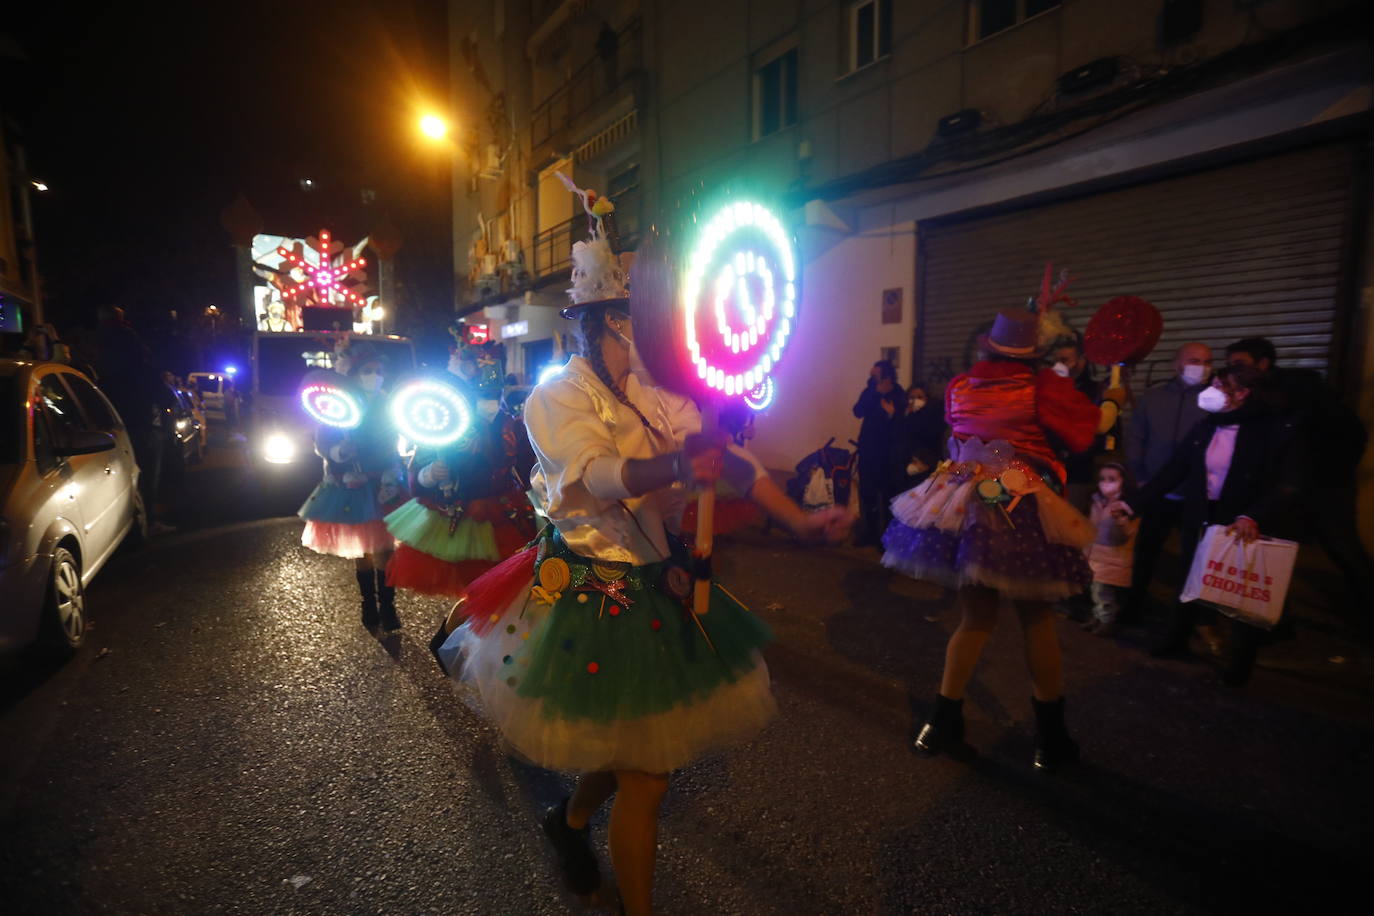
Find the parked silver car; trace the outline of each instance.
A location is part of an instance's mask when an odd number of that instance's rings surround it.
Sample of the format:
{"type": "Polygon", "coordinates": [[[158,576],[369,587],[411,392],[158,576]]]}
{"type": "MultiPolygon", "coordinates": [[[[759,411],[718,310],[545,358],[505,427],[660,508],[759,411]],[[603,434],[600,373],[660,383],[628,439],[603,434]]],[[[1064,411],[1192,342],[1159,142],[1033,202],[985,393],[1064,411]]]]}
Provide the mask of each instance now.
{"type": "Polygon", "coordinates": [[[86,627],[85,588],[127,535],[146,532],[145,516],[138,490],[138,469],[130,441],[115,409],[85,375],[65,365],[0,359],[0,652],[24,647],[39,639],[58,651],[73,651],[83,643],[86,627]]]}

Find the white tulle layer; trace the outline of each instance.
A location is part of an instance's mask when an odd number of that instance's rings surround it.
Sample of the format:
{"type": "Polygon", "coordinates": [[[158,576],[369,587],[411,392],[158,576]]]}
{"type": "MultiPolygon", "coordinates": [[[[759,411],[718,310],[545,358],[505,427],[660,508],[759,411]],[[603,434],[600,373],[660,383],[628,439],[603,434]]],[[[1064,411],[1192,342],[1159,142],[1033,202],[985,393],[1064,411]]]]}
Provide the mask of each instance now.
{"type": "MultiPolygon", "coordinates": [[[[892,516],[914,530],[931,528],[957,535],[974,521],[982,505],[976,493],[976,479],[958,483],[943,475],[935,475],[920,485],[895,497],[891,504],[892,516]]],[[[1086,517],[1050,488],[1044,487],[1036,491],[1034,497],[1040,523],[1046,542],[1085,549],[1096,540],[1096,530],[1086,517]]]]}

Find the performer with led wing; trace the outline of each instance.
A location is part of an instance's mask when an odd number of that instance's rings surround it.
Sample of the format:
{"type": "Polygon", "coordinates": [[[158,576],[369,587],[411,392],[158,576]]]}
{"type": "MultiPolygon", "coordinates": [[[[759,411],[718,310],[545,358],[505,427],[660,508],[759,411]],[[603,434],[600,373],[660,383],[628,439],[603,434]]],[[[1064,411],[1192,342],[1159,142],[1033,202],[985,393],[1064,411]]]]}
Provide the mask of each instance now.
{"type": "Polygon", "coordinates": [[[947,385],[946,412],[952,431],[948,457],[924,483],[898,496],[892,503],[894,519],[884,536],[884,564],[902,573],[958,589],[963,619],[947,645],[943,676],[932,716],[916,738],[916,749],[929,756],[944,751],[968,754],[961,707],[964,691],[994,626],[1003,596],[1015,605],[1024,632],[1037,726],[1033,766],[1045,770],[1077,759],[1078,749],[1064,727],[1062,665],[1052,602],[1087,589],[1092,577],[1082,550],[1095,539],[1091,523],[1061,496],[1066,473],[1049,438],[1052,433],[1073,452],[1085,450],[1114,420],[1122,393],[1114,390],[1105,410],[1077,391],[1071,381],[1036,363],[1060,332],[1062,322],[1049,302],[1040,302],[1037,311],[1001,311],[981,346],[987,355],[947,385]]]}
{"type": "Polygon", "coordinates": [[[496,353],[499,343],[472,347],[460,338],[450,352],[449,370],[440,377],[412,381],[392,395],[400,432],[417,445],[410,467],[411,500],[386,517],[386,526],[399,543],[388,569],[388,584],[426,594],[461,597],[470,582],[528,543],[535,535],[531,511],[514,467],[519,436],[518,421],[501,407],[502,372],[496,353]]]}
{"type": "Polygon", "coordinates": [[[760,651],[769,629],[723,588],[709,581],[709,569],[677,536],[688,486],[712,487],[723,475],[801,535],[841,534],[848,526],[837,514],[804,516],[751,457],[716,432],[702,434],[702,417],[689,397],[655,385],[638,366],[638,344],[656,347],[636,332],[641,311],[675,309],[675,283],[667,266],[642,254],[635,266],[634,302],[627,292],[625,264],[612,249],[606,224],[610,203],[578,190],[593,221],[593,238],[573,246],[572,303],[563,315],[578,322],[582,349],[557,376],[533,389],[524,414],[539,464],[532,485],[552,521],[535,546],[503,562],[473,584],[453,619],[467,619],[438,652],[477,687],[487,711],[513,750],[543,767],[583,773],[573,795],[548,813],[543,827],[558,852],[566,884],[577,893],[590,894],[600,883],[597,861],[588,839],[588,820],[613,793],[609,844],[626,912],[650,913],[659,806],[670,773],[708,752],[753,737],[775,711],[760,651]],[[693,603],[703,583],[705,606],[693,603]]]}
{"type": "Polygon", "coordinates": [[[364,627],[373,628],[380,624],[390,631],[400,627],[394,603],[394,588],[386,584],[386,567],[395,543],[382,518],[405,499],[403,472],[396,448],[396,435],[388,417],[383,389],[385,378],[385,360],[371,344],[355,343],[339,354],[334,373],[314,373],[308,377],[302,395],[303,406],[319,424],[315,448],[323,461],[324,477],[297,513],[306,521],[302,543],[317,552],[354,559],[364,627]]]}

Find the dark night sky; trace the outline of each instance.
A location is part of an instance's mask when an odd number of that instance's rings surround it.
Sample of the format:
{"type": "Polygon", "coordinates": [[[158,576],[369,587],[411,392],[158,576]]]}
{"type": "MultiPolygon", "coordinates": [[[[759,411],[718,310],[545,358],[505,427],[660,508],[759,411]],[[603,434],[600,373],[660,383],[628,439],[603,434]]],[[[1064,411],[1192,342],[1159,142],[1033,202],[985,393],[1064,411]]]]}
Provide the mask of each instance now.
{"type": "Polygon", "coordinates": [[[23,132],[31,172],[53,188],[35,199],[39,255],[55,321],[86,324],[102,302],[126,305],[135,320],[174,308],[186,313],[212,303],[234,307],[233,253],[219,219],[222,209],[242,190],[263,216],[267,232],[295,235],[329,227],[344,242],[356,241],[388,212],[403,236],[401,279],[428,298],[450,295],[446,154],[419,142],[414,125],[420,105],[443,103],[447,86],[446,4],[441,0],[338,0],[329,3],[199,2],[102,5],[30,2],[9,10],[1,26],[28,56],[27,62],[4,61],[3,109],[23,132]],[[377,191],[377,204],[363,208],[358,195],[363,187],[377,191]],[[298,185],[306,176],[320,189],[307,195],[298,185]]]}

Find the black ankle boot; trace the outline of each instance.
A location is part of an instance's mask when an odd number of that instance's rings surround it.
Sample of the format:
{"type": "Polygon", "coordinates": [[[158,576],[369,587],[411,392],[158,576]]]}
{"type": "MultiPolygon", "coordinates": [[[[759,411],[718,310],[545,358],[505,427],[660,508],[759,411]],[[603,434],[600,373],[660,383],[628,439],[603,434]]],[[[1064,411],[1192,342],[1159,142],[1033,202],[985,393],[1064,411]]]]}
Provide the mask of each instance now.
{"type": "Polygon", "coordinates": [[[371,629],[377,627],[380,620],[378,610],[374,573],[371,569],[365,571],[357,571],[356,576],[361,596],[361,621],[364,627],[371,629]]]}
{"type": "Polygon", "coordinates": [[[1037,725],[1033,765],[1036,770],[1050,771],[1063,764],[1076,762],[1079,758],[1079,747],[1069,736],[1065,727],[1063,717],[1065,701],[1062,697],[1056,701],[1044,702],[1032,698],[1037,725]]]}
{"type": "Polygon", "coordinates": [[[395,587],[385,584],[386,572],[379,569],[376,573],[377,592],[381,622],[384,629],[389,632],[401,629],[402,625],[397,615],[394,602],[395,587]]]}
{"type": "Polygon", "coordinates": [[[969,755],[974,750],[964,742],[964,723],[962,715],[962,700],[953,700],[937,693],[933,712],[929,721],[924,724],[915,741],[915,748],[925,756],[934,756],[945,751],[956,757],[969,755]]]}
{"type": "Polygon", "coordinates": [[[589,839],[589,826],[579,829],[570,828],[566,820],[567,805],[570,799],[565,798],[562,802],[547,811],[542,824],[545,833],[557,852],[561,874],[565,885],[576,894],[584,896],[592,894],[600,887],[601,882],[598,863],[589,839]]]}

